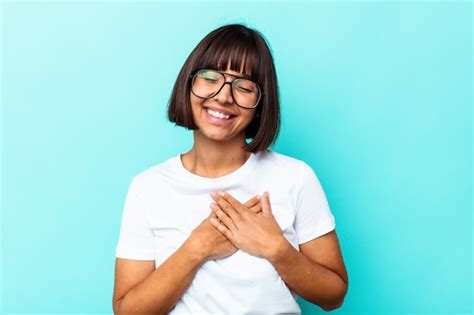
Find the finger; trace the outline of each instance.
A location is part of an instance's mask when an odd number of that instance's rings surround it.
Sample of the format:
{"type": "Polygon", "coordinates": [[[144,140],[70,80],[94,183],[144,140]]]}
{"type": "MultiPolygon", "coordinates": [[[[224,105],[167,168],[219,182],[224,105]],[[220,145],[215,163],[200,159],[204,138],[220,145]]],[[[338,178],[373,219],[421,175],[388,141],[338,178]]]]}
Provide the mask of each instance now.
{"type": "Polygon", "coordinates": [[[254,206],[259,203],[260,196],[258,195],[255,196],[251,198],[243,204],[248,208],[250,208],[254,206]]]}
{"type": "Polygon", "coordinates": [[[262,208],[261,203],[259,203],[255,205],[254,206],[249,208],[250,211],[254,213],[258,213],[262,211],[262,208]]]}
{"type": "Polygon", "coordinates": [[[262,205],[262,208],[263,214],[268,215],[272,215],[272,211],[269,199],[269,194],[270,193],[266,192],[262,195],[261,201],[262,205]]]}
{"type": "Polygon", "coordinates": [[[217,219],[213,218],[210,219],[211,224],[215,227],[231,241],[234,245],[235,247],[235,241],[232,232],[224,225],[217,219]]]}
{"type": "Polygon", "coordinates": [[[237,230],[236,229],[236,227],[234,223],[230,217],[217,205],[211,204],[211,208],[219,220],[229,229],[233,231],[237,230]]]}
{"type": "Polygon", "coordinates": [[[235,222],[236,222],[240,219],[240,215],[238,211],[228,202],[224,198],[223,196],[219,195],[218,195],[214,197],[215,201],[221,209],[224,212],[235,222]]]}
{"type": "Polygon", "coordinates": [[[232,196],[226,192],[223,192],[222,195],[221,194],[223,200],[224,200],[233,207],[233,209],[239,213],[240,213],[246,210],[247,208],[245,207],[237,200],[232,196]]]}

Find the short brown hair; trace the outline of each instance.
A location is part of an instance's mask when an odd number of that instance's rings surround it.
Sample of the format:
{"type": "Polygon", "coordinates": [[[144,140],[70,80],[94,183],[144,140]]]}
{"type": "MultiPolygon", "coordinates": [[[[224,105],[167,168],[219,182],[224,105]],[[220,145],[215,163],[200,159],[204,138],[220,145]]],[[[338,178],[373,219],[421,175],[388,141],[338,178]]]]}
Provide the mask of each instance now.
{"type": "Polygon", "coordinates": [[[271,51],[263,35],[258,31],[247,27],[241,24],[228,24],[220,27],[212,31],[201,40],[188,57],[181,69],[175,82],[171,96],[168,103],[168,119],[176,125],[182,126],[190,130],[194,130],[198,128],[194,123],[190,101],[190,90],[191,84],[190,75],[199,69],[208,68],[225,71],[229,60],[231,70],[240,72],[242,65],[244,74],[260,84],[264,93],[261,98],[256,109],[255,117],[245,130],[245,138],[253,140],[243,147],[246,152],[255,152],[266,150],[276,141],[280,127],[280,114],[279,93],[275,68],[271,51]]]}

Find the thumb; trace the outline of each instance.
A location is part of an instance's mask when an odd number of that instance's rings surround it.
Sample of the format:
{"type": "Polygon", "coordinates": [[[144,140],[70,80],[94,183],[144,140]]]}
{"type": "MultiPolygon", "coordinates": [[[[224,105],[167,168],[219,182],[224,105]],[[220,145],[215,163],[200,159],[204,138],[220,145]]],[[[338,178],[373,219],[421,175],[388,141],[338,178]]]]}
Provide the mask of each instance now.
{"type": "Polygon", "coordinates": [[[262,211],[264,215],[267,215],[272,216],[272,211],[269,199],[269,194],[268,192],[264,192],[261,199],[262,211]]]}

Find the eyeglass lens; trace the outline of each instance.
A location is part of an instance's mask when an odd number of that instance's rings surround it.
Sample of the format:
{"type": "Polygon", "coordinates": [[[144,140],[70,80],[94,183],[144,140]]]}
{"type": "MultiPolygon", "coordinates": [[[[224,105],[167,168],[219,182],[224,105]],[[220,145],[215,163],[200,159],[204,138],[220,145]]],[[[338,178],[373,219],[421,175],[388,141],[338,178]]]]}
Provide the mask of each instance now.
{"type": "MultiPolygon", "coordinates": [[[[216,71],[210,70],[200,70],[194,77],[192,88],[194,93],[195,94],[200,97],[207,98],[213,97],[221,88],[225,81],[224,75],[216,71]]],[[[250,80],[238,78],[233,82],[232,89],[235,102],[239,105],[245,107],[254,107],[259,99],[260,93],[259,89],[256,83],[250,80]]]]}

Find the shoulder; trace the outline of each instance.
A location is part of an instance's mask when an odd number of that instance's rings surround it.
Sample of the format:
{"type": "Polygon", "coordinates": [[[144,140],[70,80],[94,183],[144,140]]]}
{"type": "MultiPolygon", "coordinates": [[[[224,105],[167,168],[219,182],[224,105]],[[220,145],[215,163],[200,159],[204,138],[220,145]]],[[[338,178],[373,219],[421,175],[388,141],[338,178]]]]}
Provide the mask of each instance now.
{"type": "Polygon", "coordinates": [[[274,151],[268,150],[260,153],[260,160],[265,164],[267,164],[275,168],[276,167],[281,170],[293,172],[294,176],[296,174],[295,172],[299,173],[303,167],[308,166],[304,161],[297,158],[293,156],[274,151]]]}
{"type": "Polygon", "coordinates": [[[264,154],[262,151],[262,157],[259,159],[264,161],[264,165],[268,165],[272,172],[278,174],[278,176],[284,176],[290,180],[296,182],[300,185],[304,185],[308,182],[319,181],[316,171],[309,163],[302,159],[289,155],[281,153],[274,151],[266,151],[264,154]]]}
{"type": "Polygon", "coordinates": [[[268,150],[259,153],[259,168],[264,170],[267,176],[277,176],[279,179],[284,178],[291,182],[301,182],[302,178],[307,171],[311,168],[307,163],[300,159],[290,155],[274,151],[268,150]]]}
{"type": "Polygon", "coordinates": [[[269,163],[288,166],[298,166],[300,160],[292,156],[285,154],[272,150],[265,150],[267,151],[262,151],[258,153],[262,161],[271,162],[269,163]]]}
{"type": "Polygon", "coordinates": [[[147,167],[143,169],[137,173],[132,177],[132,184],[143,189],[154,186],[161,180],[165,177],[170,175],[173,171],[177,157],[176,155],[165,160],[152,165],[147,167]]]}

